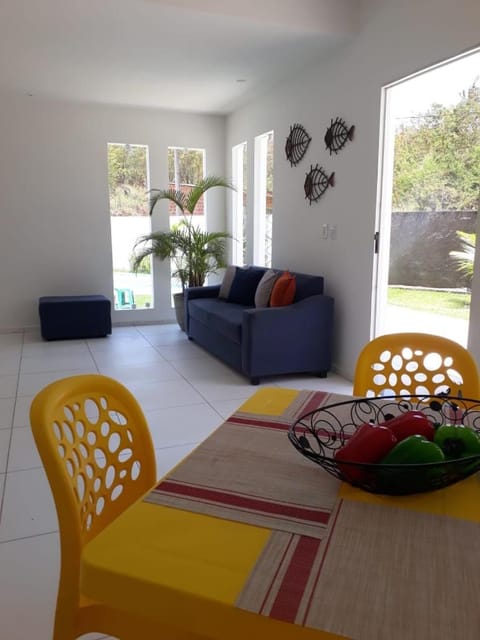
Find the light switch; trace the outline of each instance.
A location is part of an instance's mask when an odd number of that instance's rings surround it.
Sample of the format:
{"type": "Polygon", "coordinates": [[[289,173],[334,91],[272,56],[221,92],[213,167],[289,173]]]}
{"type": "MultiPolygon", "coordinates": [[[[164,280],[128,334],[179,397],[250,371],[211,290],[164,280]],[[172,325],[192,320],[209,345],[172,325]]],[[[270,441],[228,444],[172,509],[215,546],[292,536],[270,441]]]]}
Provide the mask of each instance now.
{"type": "Polygon", "coordinates": [[[322,238],[327,239],[329,235],[329,228],[328,224],[323,224],[322,229],[322,238]]]}
{"type": "Polygon", "coordinates": [[[336,239],[337,229],[336,225],[330,225],[330,239],[334,240],[336,239]]]}

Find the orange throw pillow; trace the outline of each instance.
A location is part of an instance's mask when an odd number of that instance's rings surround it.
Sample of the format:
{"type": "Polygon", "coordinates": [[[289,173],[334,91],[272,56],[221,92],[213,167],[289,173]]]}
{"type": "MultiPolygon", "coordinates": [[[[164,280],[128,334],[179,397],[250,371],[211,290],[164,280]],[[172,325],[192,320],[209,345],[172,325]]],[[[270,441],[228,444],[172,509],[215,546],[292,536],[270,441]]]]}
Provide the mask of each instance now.
{"type": "Polygon", "coordinates": [[[294,300],[296,289],[296,277],[286,270],[276,281],[272,290],[270,301],[270,306],[274,307],[290,305],[294,300]]]}

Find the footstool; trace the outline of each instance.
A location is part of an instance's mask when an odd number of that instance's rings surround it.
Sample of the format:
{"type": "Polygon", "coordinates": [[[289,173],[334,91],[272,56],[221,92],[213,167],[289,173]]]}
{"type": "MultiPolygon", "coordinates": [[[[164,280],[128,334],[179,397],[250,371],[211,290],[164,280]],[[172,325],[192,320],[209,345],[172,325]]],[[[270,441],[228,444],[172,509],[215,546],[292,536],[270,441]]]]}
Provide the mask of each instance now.
{"type": "Polygon", "coordinates": [[[83,296],[52,296],[39,298],[39,312],[42,337],[46,340],[103,337],[111,333],[112,328],[111,321],[111,301],[103,295],[85,295],[83,296]]]}

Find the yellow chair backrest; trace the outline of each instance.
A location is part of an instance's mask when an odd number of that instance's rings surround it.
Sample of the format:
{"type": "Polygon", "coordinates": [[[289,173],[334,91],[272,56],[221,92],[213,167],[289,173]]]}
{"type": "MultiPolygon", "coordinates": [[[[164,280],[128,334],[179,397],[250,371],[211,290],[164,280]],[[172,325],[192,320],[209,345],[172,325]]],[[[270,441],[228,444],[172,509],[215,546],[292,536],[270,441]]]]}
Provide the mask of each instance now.
{"type": "Polygon", "coordinates": [[[80,557],[83,546],[129,506],[149,490],[157,480],[154,451],[149,429],[140,406],[130,392],[116,380],[100,375],[80,375],[59,380],[47,386],[34,398],[30,411],[30,420],[34,438],[45,469],[54,498],[59,524],[61,548],[61,570],[54,633],[55,640],[68,640],[88,631],[107,631],[117,628],[119,624],[109,625],[104,612],[83,602],[79,589],[79,575],[80,557]]]}
{"type": "Polygon", "coordinates": [[[363,348],[357,360],[353,388],[354,395],[369,397],[384,395],[434,395],[448,391],[450,395],[475,399],[479,397],[479,377],[475,361],[466,349],[457,343],[447,338],[421,333],[397,333],[380,336],[374,339],[363,348]]]}

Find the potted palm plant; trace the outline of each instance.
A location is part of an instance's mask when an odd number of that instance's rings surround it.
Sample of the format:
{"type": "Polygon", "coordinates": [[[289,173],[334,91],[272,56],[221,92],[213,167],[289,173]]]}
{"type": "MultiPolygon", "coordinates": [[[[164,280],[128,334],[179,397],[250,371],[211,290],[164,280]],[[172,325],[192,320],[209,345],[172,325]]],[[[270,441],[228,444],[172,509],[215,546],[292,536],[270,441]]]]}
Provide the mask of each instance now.
{"type": "Polygon", "coordinates": [[[476,233],[469,233],[461,230],[457,230],[456,233],[461,242],[462,250],[449,251],[449,255],[457,262],[457,270],[464,274],[469,284],[473,276],[476,245],[476,233]]]}
{"type": "Polygon", "coordinates": [[[193,215],[200,198],[210,189],[216,187],[235,189],[232,183],[224,178],[216,176],[207,176],[201,180],[187,193],[172,188],[164,190],[154,189],[150,190],[150,216],[159,201],[168,200],[174,203],[181,211],[181,218],[170,230],[155,232],[139,237],[134,246],[133,270],[137,272],[146,258],[152,256],[162,260],[171,260],[173,265],[172,276],[179,278],[182,289],[181,293],[174,294],[174,304],[178,324],[184,331],[184,290],[188,287],[203,286],[207,276],[226,266],[226,240],[232,236],[225,232],[211,232],[203,230],[193,222],[193,215]]]}

